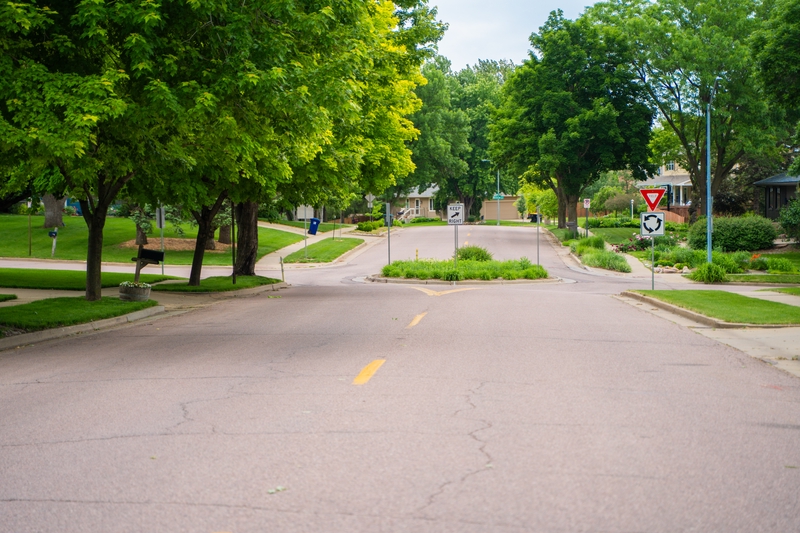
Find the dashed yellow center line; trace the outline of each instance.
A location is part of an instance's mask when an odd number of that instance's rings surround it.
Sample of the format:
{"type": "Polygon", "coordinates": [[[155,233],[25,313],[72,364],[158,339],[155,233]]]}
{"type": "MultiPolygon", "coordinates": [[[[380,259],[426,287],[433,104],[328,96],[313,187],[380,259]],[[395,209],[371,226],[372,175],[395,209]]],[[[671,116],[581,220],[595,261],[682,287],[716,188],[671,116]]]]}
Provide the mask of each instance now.
{"type": "Polygon", "coordinates": [[[356,377],[353,382],[354,385],[361,385],[366,384],[377,371],[385,362],[387,360],[379,360],[381,359],[373,361],[365,367],[362,370],[356,377]]]}
{"type": "Polygon", "coordinates": [[[414,317],[413,319],[406,328],[406,329],[410,329],[419,324],[420,321],[426,316],[427,312],[424,312],[414,317]]]}

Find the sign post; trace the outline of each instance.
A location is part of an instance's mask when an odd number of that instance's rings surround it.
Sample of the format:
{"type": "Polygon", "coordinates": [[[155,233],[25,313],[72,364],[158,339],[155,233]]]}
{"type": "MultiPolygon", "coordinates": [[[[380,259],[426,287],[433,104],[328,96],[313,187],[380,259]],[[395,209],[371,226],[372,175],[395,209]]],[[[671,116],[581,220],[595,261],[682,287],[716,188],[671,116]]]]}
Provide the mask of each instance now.
{"type": "Polygon", "coordinates": [[[53,240],[52,244],[51,257],[55,257],[54,256],[56,249],[56,244],[58,233],[58,228],[54,227],[53,231],[48,232],[48,234],[53,240]]]}
{"type": "Polygon", "coordinates": [[[588,230],[589,224],[588,222],[590,205],[591,203],[591,199],[586,197],[583,201],[583,206],[585,210],[586,224],[585,231],[585,235],[588,239],[588,230]]]}
{"type": "Polygon", "coordinates": [[[654,254],[654,250],[655,236],[664,236],[665,218],[665,213],[654,211],[665,194],[666,189],[641,189],[640,191],[646,202],[648,207],[648,213],[641,213],[641,224],[640,235],[651,238],[651,290],[654,290],[654,275],[655,271],[654,254]]]}
{"type": "Polygon", "coordinates": [[[537,205],[536,211],[537,215],[537,265],[540,265],[540,256],[539,254],[540,248],[539,244],[540,240],[541,226],[540,207],[537,205]]]}
{"type": "Polygon", "coordinates": [[[458,248],[458,226],[464,223],[464,204],[457,203],[459,204],[448,204],[447,215],[448,213],[448,225],[453,225],[455,229],[454,236],[455,241],[454,258],[455,266],[457,270],[458,248]]]}
{"type": "MultiPolygon", "coordinates": [[[[156,209],[156,218],[157,226],[160,230],[161,246],[161,250],[162,254],[165,251],[164,242],[165,211],[162,203],[160,207],[156,209]]],[[[164,275],[164,264],[163,260],[161,264],[162,270],[162,275],[164,275]]]]}
{"type": "Polygon", "coordinates": [[[387,229],[387,240],[388,260],[388,264],[391,265],[391,248],[390,241],[392,216],[391,213],[391,203],[386,202],[386,208],[385,217],[387,229]]]}

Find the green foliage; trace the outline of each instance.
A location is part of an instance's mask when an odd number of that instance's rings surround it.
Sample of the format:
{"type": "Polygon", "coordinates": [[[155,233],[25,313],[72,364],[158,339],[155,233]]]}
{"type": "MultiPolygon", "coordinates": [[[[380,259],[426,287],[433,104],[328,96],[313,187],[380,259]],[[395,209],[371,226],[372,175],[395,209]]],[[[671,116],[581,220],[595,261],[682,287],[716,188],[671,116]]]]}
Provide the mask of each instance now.
{"type": "Polygon", "coordinates": [[[425,217],[414,217],[408,222],[411,224],[419,224],[429,222],[441,222],[441,219],[437,218],[425,217]]]}
{"type": "MultiPolygon", "coordinates": [[[[712,244],[714,248],[724,251],[754,251],[772,248],[774,239],[777,237],[777,233],[771,221],[759,216],[749,216],[747,217],[715,217],[713,221],[712,244]]],[[[695,249],[706,249],[706,219],[703,217],[690,227],[688,238],[689,246],[695,249]]]]}
{"type": "Polygon", "coordinates": [[[492,254],[484,248],[474,245],[469,246],[464,246],[459,248],[457,253],[459,260],[489,261],[493,258],[492,254]]]}
{"type": "Polygon", "coordinates": [[[539,208],[539,213],[543,216],[551,219],[557,217],[558,213],[558,200],[554,191],[549,188],[541,188],[529,183],[525,183],[521,189],[521,193],[526,199],[526,203],[530,208],[531,213],[535,213],[537,205],[539,208]]]}
{"type": "Polygon", "coordinates": [[[794,265],[789,259],[778,257],[769,257],[765,258],[769,272],[790,273],[796,270],[794,265]]]}
{"type": "Polygon", "coordinates": [[[189,286],[188,282],[161,284],[152,287],[152,291],[165,292],[224,292],[240,290],[278,283],[281,280],[258,276],[237,276],[236,280],[236,284],[233,284],[232,276],[216,276],[202,279],[199,286],[189,286]]]}
{"type": "Polygon", "coordinates": [[[459,260],[457,272],[453,260],[444,261],[434,260],[402,261],[396,261],[382,269],[382,276],[393,278],[420,279],[439,279],[447,281],[456,281],[469,279],[484,280],[544,279],[548,277],[546,270],[538,265],[533,265],[526,257],[519,260],[499,261],[485,261],[459,260]]]}
{"type": "Polygon", "coordinates": [[[725,270],[720,265],[712,263],[703,263],[703,264],[686,276],[690,279],[707,284],[725,282],[727,278],[725,270]]]}
{"type": "Polygon", "coordinates": [[[34,331],[85,323],[119,316],[158,305],[157,301],[133,302],[122,301],[118,298],[106,297],[96,301],[88,301],[82,298],[70,297],[60,297],[41,300],[13,306],[0,308],[0,337],[4,327],[8,327],[28,331],[34,331]]]}
{"type": "Polygon", "coordinates": [[[302,249],[292,253],[284,259],[284,263],[302,263],[306,262],[323,263],[333,261],[348,251],[363,243],[363,239],[349,238],[344,238],[340,239],[326,239],[308,246],[307,250],[302,249]]]}
{"type": "Polygon", "coordinates": [[[784,232],[791,238],[795,239],[796,242],[800,243],[800,198],[794,198],[780,210],[779,221],[784,232]]]}
{"type": "Polygon", "coordinates": [[[722,268],[726,274],[732,274],[741,273],[743,270],[740,265],[731,255],[722,253],[715,250],[712,253],[712,263],[722,268]]]}
{"type": "Polygon", "coordinates": [[[385,223],[383,219],[379,219],[371,222],[367,221],[363,222],[357,224],[357,230],[364,232],[371,232],[377,229],[384,227],[385,223]]]}
{"type": "Polygon", "coordinates": [[[0,302],[8,301],[12,300],[17,299],[17,296],[13,294],[0,294],[0,302]]]}
{"type": "Polygon", "coordinates": [[[601,250],[605,250],[605,241],[602,237],[596,236],[573,241],[570,244],[571,251],[577,255],[581,256],[588,251],[601,250]]]}
{"type": "Polygon", "coordinates": [[[593,196],[591,204],[592,206],[592,210],[596,212],[601,211],[615,211],[605,205],[606,201],[618,195],[624,194],[624,192],[621,188],[614,186],[604,186],[593,196]]]}
{"type": "Polygon", "coordinates": [[[581,256],[581,261],[587,266],[622,272],[627,273],[631,272],[631,268],[627,261],[623,256],[612,251],[593,248],[585,251],[581,256]]]}
{"type": "Polygon", "coordinates": [[[494,159],[501,161],[529,181],[558,190],[562,208],[572,213],[581,191],[598,179],[603,171],[629,169],[634,179],[644,179],[656,169],[648,161],[652,112],[642,101],[644,97],[641,86],[636,82],[630,46],[621,32],[594,24],[586,17],[570,22],[559,11],[552,14],[538,33],[531,36],[533,51],[527,61],[515,71],[503,88],[504,102],[498,110],[492,129],[494,159]]]}

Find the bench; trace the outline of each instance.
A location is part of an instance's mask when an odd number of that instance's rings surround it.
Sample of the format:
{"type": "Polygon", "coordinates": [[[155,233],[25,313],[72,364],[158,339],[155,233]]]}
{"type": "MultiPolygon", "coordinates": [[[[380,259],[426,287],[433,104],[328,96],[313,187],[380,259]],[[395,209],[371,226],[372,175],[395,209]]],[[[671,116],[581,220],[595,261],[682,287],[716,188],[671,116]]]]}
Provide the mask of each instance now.
{"type": "Polygon", "coordinates": [[[139,283],[140,272],[143,267],[147,265],[153,264],[157,265],[164,260],[164,252],[160,251],[145,249],[143,245],[139,245],[137,256],[131,259],[131,260],[136,262],[135,278],[134,282],[139,283]]]}

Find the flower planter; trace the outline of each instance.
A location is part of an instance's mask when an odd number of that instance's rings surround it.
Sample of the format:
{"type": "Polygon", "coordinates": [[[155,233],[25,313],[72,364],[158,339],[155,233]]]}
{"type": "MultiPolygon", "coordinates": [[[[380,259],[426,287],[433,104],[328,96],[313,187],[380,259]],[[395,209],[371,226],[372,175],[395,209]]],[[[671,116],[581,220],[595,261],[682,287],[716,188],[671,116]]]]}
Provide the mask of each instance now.
{"type": "Polygon", "coordinates": [[[149,300],[151,287],[139,287],[119,286],[119,296],[122,301],[145,301],[149,300]]]}

